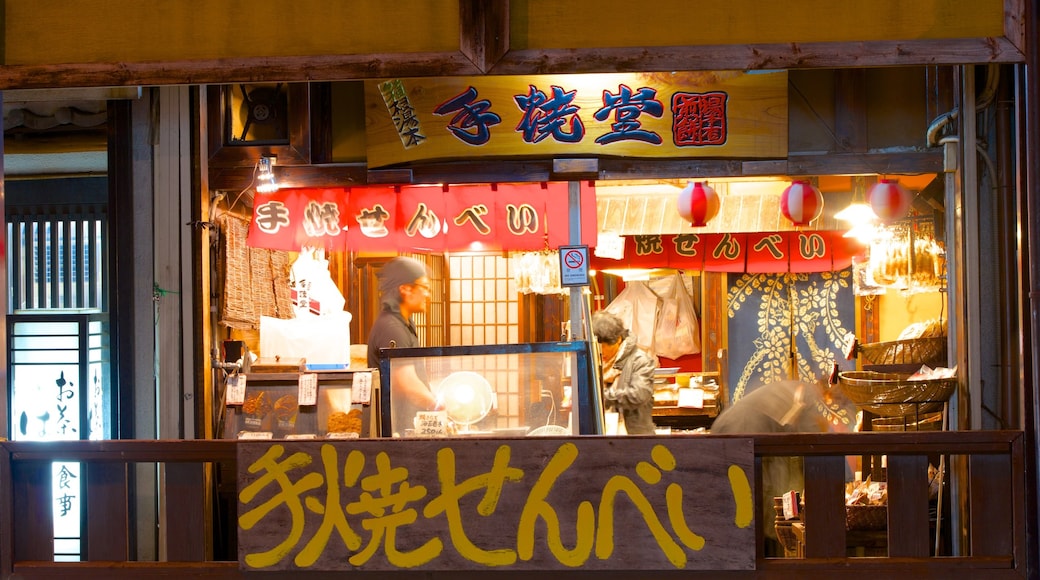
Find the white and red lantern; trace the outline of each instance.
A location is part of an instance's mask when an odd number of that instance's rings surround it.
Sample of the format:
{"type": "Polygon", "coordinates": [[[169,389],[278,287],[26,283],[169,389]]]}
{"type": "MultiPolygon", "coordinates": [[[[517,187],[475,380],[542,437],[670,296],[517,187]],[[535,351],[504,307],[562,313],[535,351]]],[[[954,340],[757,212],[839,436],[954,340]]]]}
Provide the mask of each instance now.
{"type": "Polygon", "coordinates": [[[806,226],[821,215],[823,210],[823,197],[820,191],[808,181],[801,180],[795,181],[784,190],[781,197],[780,208],[782,214],[796,226],[806,226]]]}
{"type": "Polygon", "coordinates": [[[870,190],[868,194],[868,202],[874,212],[882,222],[889,223],[907,217],[914,197],[897,180],[889,179],[880,179],[870,190]]]}
{"type": "Polygon", "coordinates": [[[681,191],[678,197],[678,213],[695,227],[703,227],[718,214],[720,207],[720,199],[716,192],[705,182],[690,182],[681,191]]]}

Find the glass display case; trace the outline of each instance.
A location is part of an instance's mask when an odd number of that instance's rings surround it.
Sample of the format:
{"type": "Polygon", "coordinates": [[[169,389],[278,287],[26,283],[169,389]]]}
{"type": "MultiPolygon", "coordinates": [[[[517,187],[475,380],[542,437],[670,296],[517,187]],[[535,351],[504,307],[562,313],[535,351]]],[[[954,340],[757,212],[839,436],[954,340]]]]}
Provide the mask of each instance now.
{"type": "MultiPolygon", "coordinates": [[[[377,395],[373,384],[368,402],[362,402],[353,388],[358,373],[351,371],[329,371],[314,373],[317,384],[314,405],[299,405],[301,372],[252,372],[245,375],[247,380],[242,405],[227,405],[223,432],[225,438],[341,438],[370,437],[376,434],[372,419],[374,415],[372,402],[377,395]]],[[[371,374],[368,381],[371,386],[371,374]]]]}
{"type": "Polygon", "coordinates": [[[520,344],[380,349],[379,356],[381,436],[389,437],[481,436],[490,437],[513,437],[531,435],[602,434],[601,407],[590,364],[589,342],[582,341],[520,344]],[[416,376],[432,393],[438,403],[432,408],[410,404],[405,383],[416,376]]]}

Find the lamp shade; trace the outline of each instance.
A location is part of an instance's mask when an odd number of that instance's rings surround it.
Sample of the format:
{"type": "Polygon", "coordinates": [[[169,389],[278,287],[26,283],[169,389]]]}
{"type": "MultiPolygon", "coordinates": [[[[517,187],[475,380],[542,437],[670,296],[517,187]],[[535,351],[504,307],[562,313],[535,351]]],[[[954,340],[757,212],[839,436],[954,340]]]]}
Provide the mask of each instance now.
{"type": "Polygon", "coordinates": [[[703,227],[718,214],[720,207],[720,199],[716,192],[705,182],[689,182],[681,191],[678,197],[678,213],[695,227],[703,227]]]}
{"type": "Polygon", "coordinates": [[[912,195],[898,181],[889,179],[882,179],[870,189],[868,196],[868,203],[881,221],[886,223],[904,218],[909,212],[912,202],[912,195]]]}
{"type": "Polygon", "coordinates": [[[780,207],[781,213],[796,226],[805,226],[820,216],[823,210],[823,197],[820,191],[808,181],[795,181],[782,192],[780,207]]]}

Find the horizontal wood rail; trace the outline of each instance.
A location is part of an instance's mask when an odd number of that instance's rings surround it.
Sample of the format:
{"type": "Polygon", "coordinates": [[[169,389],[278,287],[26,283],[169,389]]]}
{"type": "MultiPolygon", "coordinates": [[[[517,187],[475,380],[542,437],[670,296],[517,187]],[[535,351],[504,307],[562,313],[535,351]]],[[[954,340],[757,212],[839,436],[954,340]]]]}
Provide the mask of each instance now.
{"type": "MultiPolygon", "coordinates": [[[[902,579],[940,577],[1026,578],[1037,573],[1026,569],[1025,475],[1023,433],[1016,431],[753,435],[756,463],[769,456],[801,456],[805,459],[806,533],[805,558],[767,558],[760,552],[753,571],[653,571],[653,578],[834,579],[850,573],[869,578],[902,579]],[[846,557],[844,490],[846,456],[887,455],[889,498],[886,557],[846,557]],[[969,540],[961,555],[930,556],[927,466],[930,455],[956,456],[966,462],[968,480],[963,502],[970,517],[963,517],[969,540]]],[[[234,474],[237,442],[222,440],[192,441],[129,441],[2,442],[0,451],[0,578],[21,580],[66,579],[215,578],[342,578],[342,572],[244,572],[233,559],[213,561],[211,497],[215,494],[211,474],[217,469],[234,474]],[[50,485],[50,463],[54,461],[83,462],[82,484],[88,508],[83,562],[53,562],[50,485]],[[165,549],[169,562],[131,561],[131,536],[138,524],[131,518],[133,501],[131,477],[136,463],[164,464],[166,492],[165,549]]],[[[472,579],[489,577],[486,572],[400,572],[376,574],[381,578],[472,579]]],[[[647,572],[595,572],[596,579],[646,578],[647,572]]],[[[494,578],[520,578],[525,572],[495,572],[494,578]]],[[[560,576],[591,578],[591,572],[577,570],[560,576]]],[[[764,522],[757,518],[758,536],[762,537],[764,522]]]]}

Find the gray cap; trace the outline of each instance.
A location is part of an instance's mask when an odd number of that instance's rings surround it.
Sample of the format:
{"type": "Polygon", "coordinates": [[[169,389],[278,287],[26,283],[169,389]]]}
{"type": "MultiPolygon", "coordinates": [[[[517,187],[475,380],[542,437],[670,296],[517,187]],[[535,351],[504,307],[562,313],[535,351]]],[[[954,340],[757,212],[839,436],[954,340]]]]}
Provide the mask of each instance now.
{"type": "Polygon", "coordinates": [[[397,290],[400,286],[413,283],[420,278],[427,275],[425,264],[417,260],[407,257],[397,257],[389,262],[378,272],[377,277],[379,281],[379,290],[382,297],[381,302],[396,304],[400,304],[400,295],[397,290]]]}

